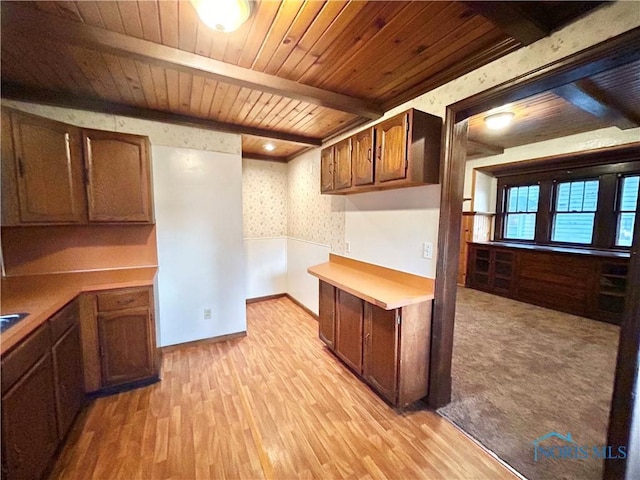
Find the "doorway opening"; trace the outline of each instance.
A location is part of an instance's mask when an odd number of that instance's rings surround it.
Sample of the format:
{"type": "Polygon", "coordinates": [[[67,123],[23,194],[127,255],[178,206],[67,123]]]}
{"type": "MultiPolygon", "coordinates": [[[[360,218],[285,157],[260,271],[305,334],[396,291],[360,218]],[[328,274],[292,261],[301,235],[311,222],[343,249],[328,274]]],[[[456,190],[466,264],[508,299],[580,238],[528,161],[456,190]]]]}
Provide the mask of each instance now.
{"type": "MultiPolygon", "coordinates": [[[[544,68],[449,106],[445,123],[441,212],[439,247],[440,255],[436,280],[436,295],[433,330],[432,359],[433,367],[431,380],[432,390],[429,397],[431,406],[444,406],[451,398],[451,361],[454,342],[454,321],[457,290],[456,283],[459,264],[459,236],[463,205],[463,183],[466,154],[469,148],[475,145],[467,143],[474,115],[556,89],[638,61],[639,56],[640,33],[637,29],[628,33],[544,68]]],[[[637,374],[629,365],[633,366],[633,358],[628,354],[623,357],[619,355],[616,370],[616,384],[614,390],[608,442],[615,440],[627,446],[629,438],[631,400],[624,401],[625,395],[630,398],[637,374]],[[621,380],[629,367],[631,380],[621,380]]],[[[623,332],[633,332],[640,327],[638,317],[633,315],[633,308],[638,302],[634,284],[638,268],[636,256],[632,255],[628,272],[629,286],[626,290],[627,305],[621,320],[623,332]]],[[[632,461],[614,462],[606,460],[605,478],[613,478],[632,465],[632,461]]],[[[638,340],[622,333],[619,351],[631,352],[637,357],[637,346],[629,343],[638,340]]],[[[637,248],[637,239],[630,250],[637,248]]]]}

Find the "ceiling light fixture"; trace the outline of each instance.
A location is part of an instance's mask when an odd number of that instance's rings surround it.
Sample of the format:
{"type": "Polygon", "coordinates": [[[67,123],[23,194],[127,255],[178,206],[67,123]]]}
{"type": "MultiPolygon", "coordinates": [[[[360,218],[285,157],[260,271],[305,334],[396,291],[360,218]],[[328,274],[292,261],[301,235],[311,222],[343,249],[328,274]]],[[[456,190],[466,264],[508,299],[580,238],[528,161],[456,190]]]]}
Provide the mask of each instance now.
{"type": "Polygon", "coordinates": [[[513,112],[500,112],[487,116],[484,120],[486,125],[489,129],[496,130],[500,130],[505,128],[510,125],[515,115],[513,112]]]}
{"type": "Polygon", "coordinates": [[[234,31],[238,28],[249,18],[251,11],[251,4],[249,0],[190,0],[196,11],[200,19],[209,27],[215,30],[223,32],[230,32],[234,31]]]}
{"type": "Polygon", "coordinates": [[[264,145],[264,149],[268,151],[272,151],[275,150],[275,146],[272,144],[270,143],[268,143],[264,145]]]}

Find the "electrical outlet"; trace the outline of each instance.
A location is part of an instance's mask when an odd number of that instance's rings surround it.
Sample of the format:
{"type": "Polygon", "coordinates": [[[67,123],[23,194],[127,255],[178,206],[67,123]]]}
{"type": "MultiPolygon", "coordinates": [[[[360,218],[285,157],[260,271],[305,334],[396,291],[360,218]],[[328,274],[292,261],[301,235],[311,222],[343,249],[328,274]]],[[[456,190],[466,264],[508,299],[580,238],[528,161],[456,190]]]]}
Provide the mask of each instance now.
{"type": "Polygon", "coordinates": [[[432,259],[433,255],[433,244],[430,242],[424,242],[423,245],[423,258],[428,259],[432,259]]]}
{"type": "Polygon", "coordinates": [[[346,253],[350,253],[351,252],[350,241],[346,241],[345,244],[345,249],[346,253]]]}
{"type": "Polygon", "coordinates": [[[204,319],[211,319],[212,317],[212,310],[210,309],[204,309],[204,319]]]}

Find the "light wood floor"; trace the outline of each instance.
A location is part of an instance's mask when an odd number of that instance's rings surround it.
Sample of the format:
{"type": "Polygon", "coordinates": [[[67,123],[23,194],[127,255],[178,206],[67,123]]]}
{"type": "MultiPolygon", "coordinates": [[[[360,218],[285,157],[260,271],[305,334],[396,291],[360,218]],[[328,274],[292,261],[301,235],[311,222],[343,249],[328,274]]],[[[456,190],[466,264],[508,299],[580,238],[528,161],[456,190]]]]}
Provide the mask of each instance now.
{"type": "Polygon", "coordinates": [[[316,321],[289,300],[283,298],[248,305],[248,336],[225,342],[187,347],[165,353],[160,384],[101,399],[92,403],[77,421],[67,444],[53,470],[52,479],[147,479],[236,478],[245,479],[282,478],[512,479],[517,478],[446,420],[420,406],[402,411],[392,409],[351,374],[318,340],[316,321]]]}

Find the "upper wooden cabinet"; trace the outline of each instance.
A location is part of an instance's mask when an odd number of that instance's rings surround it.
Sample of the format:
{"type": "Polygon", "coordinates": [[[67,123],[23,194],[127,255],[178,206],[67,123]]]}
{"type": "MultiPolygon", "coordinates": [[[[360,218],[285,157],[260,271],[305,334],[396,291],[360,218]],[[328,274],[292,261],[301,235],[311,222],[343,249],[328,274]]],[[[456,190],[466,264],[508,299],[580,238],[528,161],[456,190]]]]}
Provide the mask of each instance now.
{"type": "Polygon", "coordinates": [[[334,189],[339,190],[351,187],[352,174],[351,172],[352,148],[351,139],[349,138],[337,143],[334,147],[334,189]]]}
{"type": "Polygon", "coordinates": [[[325,193],[333,191],[334,187],[334,178],[333,174],[334,164],[334,147],[330,147],[322,150],[321,153],[321,192],[325,193]]]}
{"type": "Polygon", "coordinates": [[[408,120],[409,114],[403,114],[390,119],[381,123],[375,127],[375,134],[377,139],[375,163],[376,179],[379,183],[395,180],[405,179],[407,175],[408,163],[407,147],[408,145],[408,120]]]}
{"type": "Polygon", "coordinates": [[[374,146],[374,127],[355,134],[352,138],[352,172],[353,186],[371,185],[374,181],[374,177],[373,158],[374,154],[373,150],[374,146]]]}
{"type": "Polygon", "coordinates": [[[82,223],[85,218],[85,206],[83,190],[82,154],[79,129],[62,123],[13,111],[11,115],[11,125],[13,141],[13,169],[6,174],[15,174],[18,203],[17,223],[82,223]]]}
{"type": "Polygon", "coordinates": [[[441,133],[442,123],[440,118],[423,112],[412,109],[382,122],[349,138],[323,150],[322,159],[331,151],[333,156],[333,187],[323,180],[321,189],[322,193],[347,194],[386,189],[408,187],[429,184],[437,184],[439,180],[439,168],[441,133]],[[340,184],[337,181],[339,171],[345,171],[347,163],[351,166],[350,177],[340,176],[340,184]],[[338,165],[338,151],[339,147],[342,153],[338,165]]]}
{"type": "Polygon", "coordinates": [[[83,130],[87,175],[88,218],[90,222],[152,222],[151,180],[149,158],[149,143],[146,137],[110,132],[90,130],[83,130]]]}
{"type": "Polygon", "coordinates": [[[2,109],[2,226],[62,224],[153,222],[153,210],[148,138],[127,134],[87,130],[10,109],[2,109]]]}

